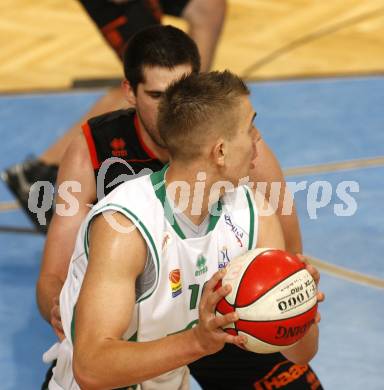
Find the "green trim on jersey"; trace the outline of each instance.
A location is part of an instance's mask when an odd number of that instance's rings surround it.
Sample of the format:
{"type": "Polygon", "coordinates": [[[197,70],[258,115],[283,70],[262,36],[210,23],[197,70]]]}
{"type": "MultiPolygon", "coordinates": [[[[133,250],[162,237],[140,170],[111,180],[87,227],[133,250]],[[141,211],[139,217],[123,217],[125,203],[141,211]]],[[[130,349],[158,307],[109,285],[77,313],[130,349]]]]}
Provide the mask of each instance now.
{"type": "Polygon", "coordinates": [[[165,181],[164,176],[169,164],[166,164],[163,169],[157,172],[151,174],[150,177],[155,193],[157,197],[160,201],[164,209],[165,216],[168,221],[171,225],[177,234],[181,239],[186,239],[185,235],[181,229],[173,215],[172,209],[168,201],[166,196],[165,181]]]}
{"type": "Polygon", "coordinates": [[[146,227],[142,222],[133,212],[126,208],[118,204],[108,203],[99,209],[95,211],[90,220],[88,221],[85,233],[84,240],[84,248],[87,260],[88,260],[89,248],[89,230],[90,224],[94,217],[98,215],[102,212],[108,210],[114,210],[120,212],[133,222],[140,232],[147,237],[153,252],[155,256],[154,257],[156,261],[156,282],[152,288],[145,292],[143,296],[139,297],[136,303],[139,303],[146,299],[150,297],[157,287],[159,281],[160,263],[160,259],[156,247],[154,240],[150,233],[146,227]]]}
{"type": "Polygon", "coordinates": [[[138,337],[137,335],[137,331],[126,341],[133,342],[137,342],[138,337]]]}
{"type": "MultiPolygon", "coordinates": [[[[181,239],[187,239],[184,233],[181,229],[176,220],[171,206],[170,205],[166,195],[165,180],[165,174],[170,164],[166,164],[163,169],[157,172],[152,173],[150,177],[155,193],[157,197],[160,201],[164,209],[165,216],[168,221],[174,230],[181,239]]],[[[214,229],[221,215],[222,208],[222,204],[220,200],[216,204],[216,209],[219,215],[214,215],[210,214],[210,219],[206,234],[207,234],[214,229]]]]}
{"type": "Polygon", "coordinates": [[[245,186],[245,190],[248,203],[250,215],[249,237],[248,248],[248,250],[251,250],[253,247],[254,235],[255,215],[253,203],[248,189],[245,186]]]}
{"type": "Polygon", "coordinates": [[[222,204],[220,200],[216,203],[216,208],[218,215],[214,215],[210,214],[210,220],[209,225],[207,229],[207,233],[206,234],[213,230],[215,227],[221,215],[222,209],[222,204]]]}
{"type": "Polygon", "coordinates": [[[72,344],[74,344],[75,336],[75,314],[77,303],[74,306],[72,314],[71,327],[71,336],[72,344]]]}

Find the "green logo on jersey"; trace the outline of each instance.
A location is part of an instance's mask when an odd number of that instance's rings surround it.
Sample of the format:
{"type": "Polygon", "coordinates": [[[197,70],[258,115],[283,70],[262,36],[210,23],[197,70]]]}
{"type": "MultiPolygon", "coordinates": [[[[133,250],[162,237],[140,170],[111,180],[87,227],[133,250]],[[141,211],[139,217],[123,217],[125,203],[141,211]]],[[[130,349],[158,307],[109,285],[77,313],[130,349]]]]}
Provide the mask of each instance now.
{"type": "Polygon", "coordinates": [[[204,256],[202,255],[200,255],[197,260],[196,265],[197,269],[195,272],[195,276],[200,276],[203,274],[207,273],[208,269],[206,262],[207,262],[204,256]]]}

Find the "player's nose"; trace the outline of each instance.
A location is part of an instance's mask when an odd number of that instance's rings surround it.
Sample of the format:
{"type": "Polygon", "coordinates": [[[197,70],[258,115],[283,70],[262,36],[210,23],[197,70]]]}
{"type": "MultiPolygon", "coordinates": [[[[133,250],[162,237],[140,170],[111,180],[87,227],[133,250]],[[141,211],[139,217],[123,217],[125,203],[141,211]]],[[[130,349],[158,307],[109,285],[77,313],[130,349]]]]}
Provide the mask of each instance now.
{"type": "Polygon", "coordinates": [[[253,139],[255,143],[259,142],[261,139],[261,134],[259,130],[256,126],[253,126],[253,139]]]}

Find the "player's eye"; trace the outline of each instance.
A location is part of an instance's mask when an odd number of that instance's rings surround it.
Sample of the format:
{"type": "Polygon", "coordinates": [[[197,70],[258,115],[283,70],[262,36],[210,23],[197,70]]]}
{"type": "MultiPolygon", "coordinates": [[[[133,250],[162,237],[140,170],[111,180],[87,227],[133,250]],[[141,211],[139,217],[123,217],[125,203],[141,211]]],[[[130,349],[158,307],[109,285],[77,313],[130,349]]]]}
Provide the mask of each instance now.
{"type": "Polygon", "coordinates": [[[149,92],[148,94],[151,98],[156,99],[160,99],[163,94],[162,92],[149,92]]]}

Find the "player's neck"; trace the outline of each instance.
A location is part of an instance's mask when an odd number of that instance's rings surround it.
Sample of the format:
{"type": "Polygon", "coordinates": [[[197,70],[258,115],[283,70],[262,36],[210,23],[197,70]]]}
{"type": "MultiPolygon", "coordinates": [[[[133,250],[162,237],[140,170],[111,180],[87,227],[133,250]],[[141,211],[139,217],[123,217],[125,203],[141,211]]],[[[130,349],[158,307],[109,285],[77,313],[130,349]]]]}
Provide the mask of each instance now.
{"type": "Polygon", "coordinates": [[[167,195],[172,204],[178,208],[196,225],[200,225],[204,220],[212,208],[224,193],[221,189],[215,190],[216,177],[210,173],[208,169],[200,164],[192,163],[188,165],[172,162],[166,173],[166,177],[167,195]]]}

